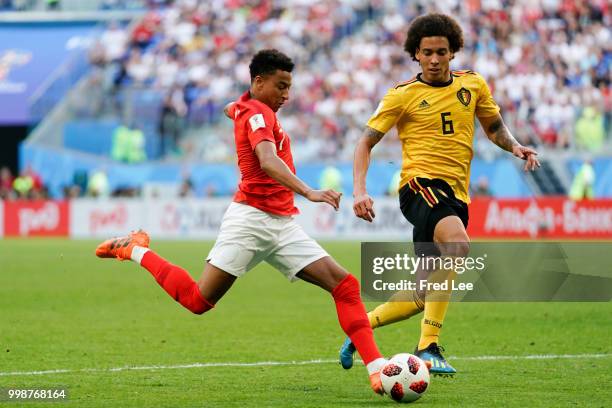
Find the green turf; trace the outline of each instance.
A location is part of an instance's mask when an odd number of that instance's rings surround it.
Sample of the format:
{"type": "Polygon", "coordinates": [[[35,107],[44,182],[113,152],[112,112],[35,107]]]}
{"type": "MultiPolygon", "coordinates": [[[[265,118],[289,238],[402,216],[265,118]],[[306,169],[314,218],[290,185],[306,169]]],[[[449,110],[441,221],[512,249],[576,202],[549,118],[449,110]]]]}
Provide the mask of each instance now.
{"type": "MultiPolygon", "coordinates": [[[[0,372],[96,368],[100,371],[81,371],[33,376],[0,374],[0,387],[69,387],[69,406],[88,407],[111,406],[121,407],[312,406],[395,406],[391,400],[371,393],[363,365],[347,371],[334,364],[245,367],[215,367],[108,372],[107,368],[218,362],[299,361],[317,359],[335,359],[344,336],[337,324],[333,302],[328,294],[303,282],[291,284],[267,265],[261,265],[239,281],[213,311],[203,316],[192,316],[167,296],[146,271],[129,262],[96,259],[93,255],[94,241],[30,240],[0,240],[0,372]]],[[[462,357],[489,355],[579,354],[611,353],[612,304],[606,303],[468,304],[451,304],[442,340],[459,373],[454,380],[434,378],[427,394],[417,402],[418,406],[522,407],[609,406],[611,394],[612,357],[590,359],[470,360],[462,357]]],[[[154,242],[154,249],[198,276],[211,243],[183,242],[154,242]]],[[[384,355],[412,351],[418,336],[418,323],[416,319],[376,330],[376,337],[384,355]]],[[[325,243],[327,250],[354,273],[359,271],[359,243],[325,243]]]]}

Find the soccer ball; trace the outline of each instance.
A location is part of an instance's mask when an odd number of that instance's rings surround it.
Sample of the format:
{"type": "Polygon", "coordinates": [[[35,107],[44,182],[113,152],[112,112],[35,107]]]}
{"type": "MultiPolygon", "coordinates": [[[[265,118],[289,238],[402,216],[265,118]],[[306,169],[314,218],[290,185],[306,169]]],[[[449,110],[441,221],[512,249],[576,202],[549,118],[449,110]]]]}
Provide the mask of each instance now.
{"type": "Polygon", "coordinates": [[[430,380],[430,374],[425,362],[418,357],[408,353],[400,353],[391,358],[381,371],[381,379],[384,390],[394,400],[398,402],[412,402],[420,398],[428,388],[430,380]]]}

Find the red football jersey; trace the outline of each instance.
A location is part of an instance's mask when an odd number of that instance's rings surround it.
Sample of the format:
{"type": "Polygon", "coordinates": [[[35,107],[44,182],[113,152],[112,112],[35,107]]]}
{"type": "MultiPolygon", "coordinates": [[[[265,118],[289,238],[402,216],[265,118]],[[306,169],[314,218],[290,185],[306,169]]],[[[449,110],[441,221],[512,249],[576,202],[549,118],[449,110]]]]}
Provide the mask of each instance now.
{"type": "Polygon", "coordinates": [[[232,106],[229,113],[234,120],[234,131],[239,170],[241,174],[241,180],[234,198],[235,202],[247,204],[269,213],[286,216],[300,213],[294,204],[294,195],[293,191],[285,187],[269,176],[262,170],[257,156],[254,151],[257,144],[264,140],[275,143],[278,157],[283,160],[295,175],[295,169],[292,156],[289,136],[284,132],[274,112],[264,103],[250,97],[248,90],[232,106]]]}

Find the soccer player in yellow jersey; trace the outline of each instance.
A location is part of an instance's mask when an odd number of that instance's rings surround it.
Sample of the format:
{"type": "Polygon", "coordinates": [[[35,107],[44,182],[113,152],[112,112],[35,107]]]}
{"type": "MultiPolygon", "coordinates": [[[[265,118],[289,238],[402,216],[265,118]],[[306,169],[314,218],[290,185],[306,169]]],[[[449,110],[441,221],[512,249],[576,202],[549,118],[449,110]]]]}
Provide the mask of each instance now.
{"type": "MultiPolygon", "coordinates": [[[[526,161],[525,170],[535,170],[539,165],[536,151],[519,143],[505,125],[485,80],[474,71],[451,71],[449,65],[454,56],[463,46],[462,30],[453,18],[441,14],[428,14],[415,19],[409,27],[404,48],[423,70],[415,78],[399,84],[389,90],[368,122],[365,130],[355,149],[354,168],[354,211],[356,216],[370,222],[375,219],[374,202],[367,192],[366,177],[372,149],[394,125],[397,129],[402,146],[402,165],[399,195],[401,212],[414,225],[413,238],[417,255],[466,257],[469,250],[469,238],[467,234],[470,166],[473,155],[474,119],[478,118],[488,138],[501,148],[526,161]]],[[[424,311],[424,317],[421,322],[421,337],[414,353],[432,364],[430,371],[434,374],[452,375],[457,372],[442,356],[438,340],[448,306],[450,295],[448,291],[432,298],[429,292],[399,293],[369,313],[370,323],[373,328],[405,319],[424,311]]],[[[352,367],[354,348],[347,338],[340,352],[340,360],[344,368],[352,367]]],[[[454,273],[448,270],[446,277],[452,280],[454,273]]]]}

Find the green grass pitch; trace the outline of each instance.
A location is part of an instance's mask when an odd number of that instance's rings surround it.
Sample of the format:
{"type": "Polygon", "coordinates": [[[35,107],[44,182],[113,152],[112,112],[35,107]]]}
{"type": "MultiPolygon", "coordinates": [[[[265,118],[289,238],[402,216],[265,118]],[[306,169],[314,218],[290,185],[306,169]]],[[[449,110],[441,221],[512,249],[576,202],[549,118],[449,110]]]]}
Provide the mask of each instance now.
{"type": "MultiPolygon", "coordinates": [[[[303,282],[291,283],[264,263],[236,283],[213,311],[201,316],[192,315],[167,296],[146,271],[131,263],[96,259],[93,253],[96,241],[30,239],[26,240],[0,240],[0,387],[23,388],[68,387],[70,407],[222,407],[227,406],[272,407],[364,407],[396,405],[392,400],[371,393],[363,365],[346,371],[333,361],[344,336],[337,323],[331,295],[303,282]],[[176,366],[203,363],[301,362],[322,359],[320,364],[184,367],[176,366]],[[35,376],[30,372],[45,370],[69,370],[35,376]],[[119,367],[153,367],[157,368],[110,370],[119,367]]],[[[610,407],[612,364],[612,305],[608,303],[547,303],[479,304],[453,303],[449,309],[442,338],[447,357],[459,372],[455,379],[434,378],[426,395],[415,405],[426,407],[610,407]],[[544,355],[548,358],[474,359],[479,356],[523,356],[544,355]],[[594,355],[594,357],[559,358],[559,355],[594,355]]],[[[198,277],[211,242],[153,242],[152,247],[163,256],[189,270],[194,277],[198,277]]],[[[382,353],[389,356],[399,352],[412,352],[418,337],[418,318],[374,331],[382,353]]],[[[359,273],[359,242],[345,243],[324,243],[325,248],[352,272],[359,273]]],[[[29,406],[0,402],[0,406],[29,406]]]]}

